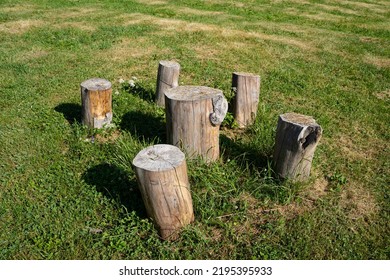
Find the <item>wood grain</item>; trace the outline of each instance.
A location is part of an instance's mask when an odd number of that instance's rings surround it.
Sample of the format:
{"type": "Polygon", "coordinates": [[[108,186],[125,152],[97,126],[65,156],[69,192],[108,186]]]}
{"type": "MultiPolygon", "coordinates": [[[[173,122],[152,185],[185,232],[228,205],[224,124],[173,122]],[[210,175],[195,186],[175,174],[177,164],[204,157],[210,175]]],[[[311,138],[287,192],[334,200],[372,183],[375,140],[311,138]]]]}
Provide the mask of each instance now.
{"type": "Polygon", "coordinates": [[[232,102],[233,106],[233,115],[239,127],[243,128],[254,123],[257,113],[259,101],[260,87],[260,76],[250,73],[234,72],[232,76],[232,88],[235,94],[232,102]]]}
{"type": "Polygon", "coordinates": [[[112,120],[112,92],[111,83],[105,79],[97,78],[92,78],[81,83],[80,87],[81,87],[82,115],[82,123],[87,126],[93,128],[102,128],[105,126],[110,124],[112,120]]]}
{"type": "Polygon", "coordinates": [[[288,179],[295,181],[304,181],[309,177],[313,158],[316,147],[322,136],[322,129],[312,117],[294,113],[287,113],[279,116],[276,135],[274,155],[275,171],[281,178],[288,179]]]}
{"type": "Polygon", "coordinates": [[[148,215],[153,221],[159,232],[162,239],[167,240],[173,240],[177,238],[181,228],[190,223],[194,220],[192,201],[187,171],[187,167],[184,153],[177,147],[170,145],[163,144],[151,146],[139,152],[133,160],[133,164],[137,178],[139,187],[148,215]]]}
{"type": "Polygon", "coordinates": [[[219,157],[219,127],[225,116],[227,111],[227,102],[221,90],[211,88],[202,86],[179,86],[165,91],[166,99],[165,103],[166,107],[167,131],[168,143],[179,147],[186,151],[189,157],[201,156],[207,162],[216,161],[219,157]]]}

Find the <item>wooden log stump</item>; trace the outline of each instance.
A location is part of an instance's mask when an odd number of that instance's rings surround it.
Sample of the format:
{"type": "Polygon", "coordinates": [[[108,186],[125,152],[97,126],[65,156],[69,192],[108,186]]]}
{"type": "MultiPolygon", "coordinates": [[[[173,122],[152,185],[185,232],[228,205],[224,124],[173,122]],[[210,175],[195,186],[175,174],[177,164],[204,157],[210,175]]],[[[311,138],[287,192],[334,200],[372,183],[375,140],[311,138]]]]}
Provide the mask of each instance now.
{"type": "Polygon", "coordinates": [[[173,240],[177,238],[180,229],[194,220],[192,200],[187,172],[187,167],[184,153],[178,148],[174,146],[165,144],[163,145],[155,145],[144,149],[137,154],[133,161],[140,191],[149,217],[152,219],[159,232],[162,239],[167,240],[173,240]]]}
{"type": "Polygon", "coordinates": [[[165,99],[166,111],[167,133],[168,143],[179,147],[186,151],[190,157],[200,156],[207,162],[216,161],[219,157],[219,128],[227,112],[227,102],[221,90],[211,88],[202,86],[178,86],[178,87],[170,89],[165,92],[166,100],[165,99]]]}
{"type": "Polygon", "coordinates": [[[259,101],[260,87],[260,76],[250,73],[234,72],[232,76],[232,88],[235,94],[232,104],[233,110],[233,115],[239,127],[243,128],[254,123],[257,113],[259,101]]]}
{"type": "Polygon", "coordinates": [[[87,126],[91,128],[102,128],[105,126],[110,124],[112,120],[112,92],[111,83],[105,79],[97,78],[92,78],[81,83],[82,114],[82,123],[87,126]]]}
{"type": "Polygon", "coordinates": [[[156,104],[164,108],[165,104],[165,97],[164,92],[168,89],[173,88],[178,86],[179,75],[180,71],[180,64],[173,61],[169,61],[163,60],[159,62],[157,81],[156,94],[156,104]]]}
{"type": "Polygon", "coordinates": [[[294,113],[287,113],[279,116],[277,128],[274,155],[275,171],[281,178],[288,179],[295,181],[303,181],[309,177],[312,161],[316,147],[322,135],[322,129],[312,117],[294,113]]]}

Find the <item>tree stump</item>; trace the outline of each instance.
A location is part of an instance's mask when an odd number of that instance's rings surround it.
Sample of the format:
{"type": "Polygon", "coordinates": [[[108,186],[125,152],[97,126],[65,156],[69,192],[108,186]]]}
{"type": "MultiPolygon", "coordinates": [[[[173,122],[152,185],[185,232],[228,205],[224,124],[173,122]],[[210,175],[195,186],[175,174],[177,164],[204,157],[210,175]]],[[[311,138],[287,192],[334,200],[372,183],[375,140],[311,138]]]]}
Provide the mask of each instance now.
{"type": "Polygon", "coordinates": [[[112,120],[112,92],[111,83],[105,79],[97,78],[92,78],[81,83],[82,114],[82,123],[87,126],[91,128],[101,128],[105,126],[110,124],[112,120]]]}
{"type": "Polygon", "coordinates": [[[322,135],[322,129],[312,117],[294,113],[287,113],[279,116],[277,128],[274,155],[275,171],[281,178],[288,179],[295,181],[303,181],[309,177],[312,161],[316,147],[322,135]]]}
{"type": "Polygon", "coordinates": [[[166,100],[165,99],[166,111],[167,133],[168,143],[179,147],[186,151],[190,157],[200,156],[207,162],[216,161],[219,157],[219,128],[227,112],[227,102],[221,90],[211,88],[202,86],[178,86],[178,87],[170,89],[165,92],[166,100]]]}
{"type": "Polygon", "coordinates": [[[152,219],[159,232],[162,239],[167,240],[173,240],[177,238],[180,229],[194,220],[192,200],[187,172],[187,167],[184,153],[178,148],[173,145],[155,145],[144,149],[137,154],[133,161],[140,191],[149,217],[152,219]]]}
{"type": "Polygon", "coordinates": [[[173,88],[178,86],[179,75],[180,69],[180,64],[176,62],[172,61],[166,61],[164,60],[159,62],[157,81],[156,94],[156,104],[164,108],[165,104],[165,97],[164,92],[168,89],[173,88]]]}
{"type": "Polygon", "coordinates": [[[233,115],[239,127],[243,128],[253,123],[256,117],[258,108],[259,101],[260,85],[260,76],[254,74],[248,73],[234,72],[232,76],[232,88],[235,94],[233,101],[233,115]]]}

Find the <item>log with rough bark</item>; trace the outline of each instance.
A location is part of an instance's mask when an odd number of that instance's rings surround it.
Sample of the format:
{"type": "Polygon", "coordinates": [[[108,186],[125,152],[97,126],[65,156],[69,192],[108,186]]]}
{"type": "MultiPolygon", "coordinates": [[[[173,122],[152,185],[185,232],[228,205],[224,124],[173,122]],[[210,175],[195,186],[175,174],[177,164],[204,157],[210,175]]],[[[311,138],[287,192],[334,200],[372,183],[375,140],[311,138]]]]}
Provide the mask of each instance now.
{"type": "Polygon", "coordinates": [[[112,92],[111,83],[105,79],[97,78],[92,78],[81,83],[82,114],[82,123],[87,126],[91,128],[102,128],[105,126],[110,124],[112,120],[112,92]]]}
{"type": "Polygon", "coordinates": [[[294,113],[287,113],[279,116],[276,135],[274,155],[275,171],[281,178],[288,179],[295,181],[305,181],[309,176],[313,158],[316,147],[322,135],[322,129],[312,117],[294,113]]]}
{"type": "Polygon", "coordinates": [[[178,86],[178,87],[170,89],[165,92],[166,100],[165,99],[166,111],[167,133],[168,143],[179,147],[186,151],[189,157],[201,156],[207,162],[216,161],[219,157],[219,128],[227,112],[227,102],[221,90],[211,88],[202,86],[178,86]]]}
{"type": "Polygon", "coordinates": [[[257,113],[259,101],[260,85],[260,76],[250,73],[234,72],[232,76],[232,88],[235,94],[233,101],[233,115],[239,127],[243,128],[254,123],[257,113]]]}
{"type": "Polygon", "coordinates": [[[159,62],[157,81],[156,92],[156,104],[164,108],[165,104],[165,97],[164,92],[168,89],[173,88],[178,86],[179,75],[180,71],[180,64],[173,61],[169,61],[163,60],[159,62]]]}
{"type": "Polygon", "coordinates": [[[139,187],[148,215],[153,221],[159,232],[162,239],[167,240],[173,240],[177,238],[181,228],[191,223],[194,219],[192,200],[187,172],[187,167],[184,153],[178,148],[174,146],[165,144],[151,146],[140,151],[133,160],[133,164],[137,178],[139,187]]]}

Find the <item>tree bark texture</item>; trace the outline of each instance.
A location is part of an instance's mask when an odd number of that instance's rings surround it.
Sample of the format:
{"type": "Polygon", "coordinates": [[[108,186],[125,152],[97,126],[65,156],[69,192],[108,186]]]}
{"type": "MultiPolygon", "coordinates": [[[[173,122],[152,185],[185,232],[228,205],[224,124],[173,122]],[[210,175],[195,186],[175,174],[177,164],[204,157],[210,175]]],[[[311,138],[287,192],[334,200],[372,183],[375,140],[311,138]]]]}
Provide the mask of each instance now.
{"type": "Polygon", "coordinates": [[[281,178],[288,179],[295,181],[305,181],[309,176],[313,158],[316,147],[322,135],[322,129],[312,117],[294,113],[287,113],[279,116],[276,135],[274,155],[275,171],[281,178]]]}
{"type": "Polygon", "coordinates": [[[137,178],[139,187],[148,215],[153,221],[159,232],[162,239],[167,240],[172,240],[177,239],[180,229],[194,220],[192,200],[187,172],[187,167],[184,153],[178,148],[174,146],[164,144],[151,146],[140,151],[133,160],[133,164],[137,178]]]}
{"type": "Polygon", "coordinates": [[[102,128],[105,126],[110,124],[112,120],[112,92],[111,83],[105,79],[97,78],[92,78],[81,83],[82,114],[82,123],[87,126],[91,128],[102,128]]]}
{"type": "Polygon", "coordinates": [[[167,132],[168,143],[181,148],[186,151],[189,157],[201,156],[207,162],[216,161],[219,157],[219,127],[226,115],[228,104],[221,90],[211,88],[202,86],[178,86],[178,87],[170,89],[165,92],[166,98],[165,102],[166,108],[167,132]]]}
{"type": "Polygon", "coordinates": [[[239,127],[243,128],[254,123],[257,113],[259,101],[260,87],[260,76],[250,73],[234,72],[232,76],[232,88],[235,94],[233,101],[233,115],[239,127]]]}
{"type": "Polygon", "coordinates": [[[178,86],[178,83],[180,71],[180,64],[173,61],[169,61],[163,60],[159,62],[157,79],[156,94],[156,104],[164,108],[165,104],[165,96],[164,94],[167,89],[173,88],[178,86]]]}

